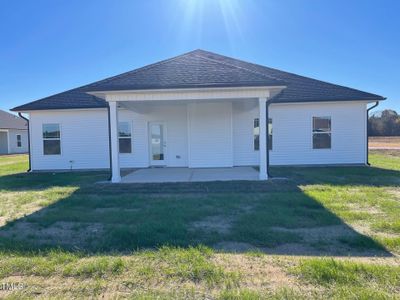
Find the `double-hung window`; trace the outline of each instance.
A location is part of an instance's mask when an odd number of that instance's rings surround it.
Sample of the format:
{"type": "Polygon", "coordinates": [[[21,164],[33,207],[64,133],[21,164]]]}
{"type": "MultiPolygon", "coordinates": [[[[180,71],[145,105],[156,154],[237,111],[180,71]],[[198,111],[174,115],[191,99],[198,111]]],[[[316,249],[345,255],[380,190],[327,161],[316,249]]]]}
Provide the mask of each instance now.
{"type": "Polygon", "coordinates": [[[312,121],[313,123],[313,130],[312,135],[313,145],[313,149],[330,149],[331,147],[331,117],[313,117],[312,121]]]}
{"type": "Polygon", "coordinates": [[[16,135],[17,141],[17,147],[20,148],[22,147],[22,142],[21,135],[19,134],[16,135]]]}
{"type": "MultiPolygon", "coordinates": [[[[258,151],[259,149],[259,133],[260,135],[259,127],[259,118],[255,118],[254,120],[253,127],[253,139],[254,151],[258,151]]],[[[272,150],[272,120],[270,117],[268,120],[268,150],[272,150]]]]}
{"type": "Polygon", "coordinates": [[[131,124],[128,122],[119,122],[118,130],[119,148],[119,153],[132,153],[132,141],[131,124]]]}
{"type": "Polygon", "coordinates": [[[42,126],[43,144],[43,154],[46,155],[60,155],[61,153],[61,144],[60,125],[58,124],[43,124],[42,126]]]}

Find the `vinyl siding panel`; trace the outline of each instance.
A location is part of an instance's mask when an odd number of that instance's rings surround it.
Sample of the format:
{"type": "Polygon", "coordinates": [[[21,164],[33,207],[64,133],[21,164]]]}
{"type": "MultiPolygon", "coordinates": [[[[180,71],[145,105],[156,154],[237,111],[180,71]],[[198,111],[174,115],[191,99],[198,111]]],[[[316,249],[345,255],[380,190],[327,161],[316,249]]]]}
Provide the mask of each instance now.
{"type": "MultiPolygon", "coordinates": [[[[366,160],[366,102],[341,102],[335,103],[321,102],[319,103],[281,104],[271,104],[269,108],[269,116],[272,120],[273,126],[273,148],[270,152],[270,165],[313,165],[336,164],[363,164],[366,160]],[[312,116],[330,116],[332,123],[332,149],[312,149],[312,116]]],[[[243,103],[238,102],[233,104],[234,166],[259,165],[259,152],[253,149],[253,119],[259,117],[258,103],[243,103]]]]}
{"type": "Polygon", "coordinates": [[[254,151],[253,126],[254,119],[259,117],[259,109],[257,101],[248,99],[248,101],[237,101],[233,102],[233,144],[234,166],[247,166],[258,165],[259,161],[259,151],[254,151]]]}
{"type": "Polygon", "coordinates": [[[189,146],[190,152],[189,163],[189,167],[233,167],[232,122],[232,102],[222,102],[220,103],[193,103],[188,105],[189,135],[189,146]]]}
{"type": "Polygon", "coordinates": [[[309,104],[271,105],[270,110],[270,116],[273,122],[273,149],[270,153],[271,165],[307,165],[330,164],[363,164],[366,160],[366,103],[354,102],[348,103],[327,103],[309,104]],[[312,144],[312,117],[316,117],[327,116],[331,117],[332,136],[331,141],[331,149],[313,149],[312,144]]]}
{"type": "Polygon", "coordinates": [[[11,153],[24,153],[28,152],[28,135],[27,130],[10,129],[9,132],[10,152],[11,153]],[[17,147],[17,135],[21,135],[21,147],[17,147]]]}
{"type": "MultiPolygon", "coordinates": [[[[253,150],[253,120],[259,116],[258,101],[249,99],[248,100],[211,102],[169,103],[134,103],[127,109],[122,108],[119,112],[119,121],[126,121],[132,123],[132,154],[120,154],[120,168],[149,167],[149,147],[148,126],[149,122],[163,122],[166,126],[166,167],[223,167],[253,165],[259,165],[259,152],[253,150]]],[[[284,104],[271,104],[270,109],[270,116],[273,122],[273,150],[269,152],[271,165],[361,164],[365,163],[366,131],[366,102],[284,104]],[[332,149],[312,149],[312,116],[330,116],[332,121],[332,149]]],[[[92,169],[109,168],[108,122],[107,109],[36,111],[30,113],[32,160],[32,170],[70,169],[72,164],[72,169],[92,169]],[[59,123],[61,127],[61,155],[48,156],[43,155],[42,123],[59,123]]]]}
{"type": "Polygon", "coordinates": [[[31,136],[32,162],[32,170],[52,170],[75,169],[94,169],[109,168],[108,118],[106,109],[101,110],[83,110],[41,111],[31,112],[30,116],[31,136]],[[61,155],[43,155],[42,123],[56,123],[60,124],[61,130],[61,155]]]}
{"type": "Polygon", "coordinates": [[[165,124],[166,128],[166,165],[172,167],[183,167],[188,165],[187,126],[187,104],[148,104],[144,107],[138,106],[133,106],[134,111],[130,110],[121,110],[119,113],[119,121],[127,121],[133,123],[133,143],[132,148],[133,150],[131,154],[120,154],[120,163],[121,167],[148,167],[150,163],[149,158],[150,154],[148,128],[149,122],[161,122],[165,124]]]}

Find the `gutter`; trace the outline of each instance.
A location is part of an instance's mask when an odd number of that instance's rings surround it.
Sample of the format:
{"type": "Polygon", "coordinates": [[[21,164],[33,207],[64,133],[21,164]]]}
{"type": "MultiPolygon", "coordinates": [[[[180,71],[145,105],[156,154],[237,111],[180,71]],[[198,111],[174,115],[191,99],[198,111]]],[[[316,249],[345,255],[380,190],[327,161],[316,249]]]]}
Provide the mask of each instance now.
{"type": "Polygon", "coordinates": [[[30,124],[29,119],[23,116],[21,112],[18,112],[19,117],[20,117],[26,121],[27,122],[28,136],[28,153],[29,163],[29,167],[27,171],[27,172],[31,172],[31,155],[30,138],[30,124]]]}
{"type": "Polygon", "coordinates": [[[376,101],[376,103],[374,105],[367,109],[366,116],[366,150],[366,165],[369,166],[370,166],[369,159],[369,131],[368,127],[369,111],[375,108],[379,105],[379,101],[376,101]]]}
{"type": "Polygon", "coordinates": [[[108,179],[108,181],[111,181],[112,177],[112,155],[111,138],[111,132],[110,115],[110,107],[108,103],[107,102],[107,106],[108,122],[108,131],[109,149],[109,153],[110,171],[110,175],[108,179]]]}

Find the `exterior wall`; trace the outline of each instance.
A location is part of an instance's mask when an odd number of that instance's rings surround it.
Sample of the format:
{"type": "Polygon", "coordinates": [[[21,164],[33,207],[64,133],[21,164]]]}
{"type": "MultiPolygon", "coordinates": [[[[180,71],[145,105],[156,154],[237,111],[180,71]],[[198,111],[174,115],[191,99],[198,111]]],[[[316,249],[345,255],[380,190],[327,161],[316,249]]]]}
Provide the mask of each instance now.
{"type": "MultiPolygon", "coordinates": [[[[149,146],[148,123],[152,121],[166,124],[166,140],[167,146],[166,165],[172,167],[205,167],[259,165],[259,152],[253,149],[253,119],[259,117],[258,101],[248,99],[241,101],[224,101],[217,103],[169,103],[137,104],[129,109],[120,109],[118,117],[120,121],[132,122],[132,154],[120,154],[120,167],[149,167],[149,146]]],[[[269,152],[271,165],[353,164],[366,162],[366,102],[322,103],[284,104],[272,104],[269,109],[273,124],[273,150],[269,152]],[[312,149],[312,116],[330,116],[332,121],[332,149],[312,149]]],[[[71,169],[90,169],[109,168],[108,116],[106,110],[84,110],[36,111],[30,113],[32,161],[32,170],[71,169]],[[61,127],[61,155],[43,155],[42,123],[59,123],[61,127]]]]}
{"type": "Polygon", "coordinates": [[[0,131],[0,154],[8,154],[8,132],[6,131],[0,131]]]}
{"type": "Polygon", "coordinates": [[[259,106],[258,101],[248,99],[248,101],[239,101],[233,102],[233,143],[234,165],[237,166],[244,166],[259,165],[259,152],[254,150],[254,142],[253,133],[254,119],[259,117],[259,106]]]}
{"type": "Polygon", "coordinates": [[[0,154],[10,154],[27,153],[28,151],[28,131],[26,130],[14,129],[9,129],[3,130],[5,129],[1,130],[0,131],[0,154]],[[21,135],[21,147],[17,147],[17,135],[21,135]]]}
{"type": "Polygon", "coordinates": [[[206,103],[193,103],[188,105],[189,139],[189,151],[190,155],[189,162],[189,167],[232,167],[234,163],[233,161],[232,126],[232,102],[206,103]]]}
{"type": "Polygon", "coordinates": [[[30,113],[31,146],[32,164],[32,170],[46,170],[69,169],[88,169],[109,168],[109,152],[108,123],[107,110],[94,110],[73,110],[35,111],[30,113]],[[59,123],[61,132],[61,155],[43,155],[42,123],[59,123]]]}
{"type": "Polygon", "coordinates": [[[9,133],[10,153],[24,153],[28,152],[28,134],[27,130],[23,130],[11,129],[10,128],[9,133]],[[17,147],[17,135],[21,135],[21,147],[17,147]]]}
{"type": "Polygon", "coordinates": [[[270,107],[270,114],[273,124],[273,149],[270,153],[271,165],[302,165],[325,164],[362,164],[366,163],[366,103],[358,102],[324,103],[313,103],[277,105],[273,104],[270,107]],[[332,129],[331,149],[312,149],[312,116],[331,116],[331,131],[332,129]]]}
{"type": "Polygon", "coordinates": [[[149,160],[150,152],[149,145],[148,122],[161,122],[165,124],[166,128],[166,142],[167,146],[166,159],[166,165],[172,167],[183,167],[188,165],[187,138],[187,121],[186,117],[187,113],[186,104],[161,104],[155,105],[151,104],[147,104],[143,107],[137,106],[135,111],[127,110],[119,110],[119,121],[131,122],[133,135],[132,138],[132,153],[128,154],[120,154],[120,167],[148,167],[150,163],[149,160]]]}
{"type": "MultiPolygon", "coordinates": [[[[271,104],[269,108],[269,118],[272,118],[273,128],[273,148],[270,152],[270,165],[303,165],[346,164],[364,164],[366,160],[366,102],[351,102],[343,103],[321,102],[319,103],[281,104],[271,104]],[[312,116],[330,116],[332,124],[332,138],[331,149],[312,149],[312,116]]],[[[245,165],[259,165],[259,153],[253,149],[253,119],[260,117],[257,103],[245,105],[237,102],[234,106],[234,164],[238,166],[245,165]]]]}

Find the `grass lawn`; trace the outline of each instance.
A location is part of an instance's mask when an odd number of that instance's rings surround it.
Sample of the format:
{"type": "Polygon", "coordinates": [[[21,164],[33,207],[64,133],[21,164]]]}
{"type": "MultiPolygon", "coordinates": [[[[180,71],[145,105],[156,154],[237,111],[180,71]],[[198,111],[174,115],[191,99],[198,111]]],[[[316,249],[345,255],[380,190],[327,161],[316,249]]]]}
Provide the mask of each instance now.
{"type": "Polygon", "coordinates": [[[0,297],[20,298],[72,298],[93,297],[97,298],[182,299],[378,299],[400,299],[400,150],[381,151],[370,153],[371,167],[293,168],[272,168],[272,176],[288,178],[271,180],[267,182],[233,182],[111,185],[97,183],[106,179],[108,174],[103,172],[23,173],[27,166],[27,156],[0,156],[0,297]],[[6,284],[20,284],[21,289],[7,290],[6,284]]]}

